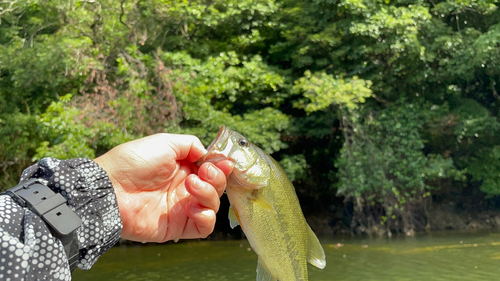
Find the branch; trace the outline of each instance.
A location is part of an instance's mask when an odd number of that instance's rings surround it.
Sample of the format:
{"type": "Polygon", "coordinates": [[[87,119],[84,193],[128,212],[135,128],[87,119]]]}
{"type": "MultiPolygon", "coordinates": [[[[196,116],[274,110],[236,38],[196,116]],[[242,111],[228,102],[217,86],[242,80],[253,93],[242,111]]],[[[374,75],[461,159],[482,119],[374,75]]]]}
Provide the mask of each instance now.
{"type": "Polygon", "coordinates": [[[7,1],[3,0],[5,1],[0,1],[0,4],[9,4],[8,8],[6,8],[0,7],[0,15],[4,14],[5,13],[14,11],[14,10],[13,6],[18,2],[17,0],[11,1],[7,1]]]}
{"type": "Polygon", "coordinates": [[[170,30],[168,29],[167,29],[164,34],[162,39],[160,47],[163,47],[166,37],[170,30]]]}
{"type": "Polygon", "coordinates": [[[33,40],[34,38],[37,34],[38,33],[43,30],[57,24],[56,22],[52,23],[51,23],[45,26],[43,26],[39,28],[33,33],[31,34],[30,39],[30,46],[32,49],[33,45],[33,40]]]}
{"type": "Polygon", "coordinates": [[[10,161],[6,160],[0,163],[0,168],[5,172],[8,167],[13,165],[19,163],[19,160],[16,156],[13,161],[10,161]]]}
{"type": "Polygon", "coordinates": [[[121,10],[119,20],[122,24],[130,30],[132,30],[132,28],[123,21],[124,11],[124,6],[125,0],[121,1],[120,2],[120,8],[121,10]]]}
{"type": "Polygon", "coordinates": [[[383,103],[387,105],[389,105],[393,103],[391,102],[379,97],[372,93],[371,96],[379,102],[383,103]]]}
{"type": "Polygon", "coordinates": [[[494,84],[492,84],[492,87],[491,85],[493,95],[496,99],[500,101],[500,97],[496,90],[494,86],[494,84]]]}

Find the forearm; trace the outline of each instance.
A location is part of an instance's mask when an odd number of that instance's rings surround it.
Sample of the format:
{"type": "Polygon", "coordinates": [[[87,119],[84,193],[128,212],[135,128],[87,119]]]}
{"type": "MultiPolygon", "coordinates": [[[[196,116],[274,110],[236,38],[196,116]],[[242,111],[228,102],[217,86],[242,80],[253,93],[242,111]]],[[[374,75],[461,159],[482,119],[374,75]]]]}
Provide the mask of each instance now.
{"type": "MultiPolygon", "coordinates": [[[[39,179],[55,192],[61,194],[67,199],[69,207],[82,219],[82,225],[76,230],[78,239],[79,255],[77,266],[82,269],[89,269],[105,251],[117,242],[120,236],[122,227],[115,195],[110,181],[105,171],[92,161],[87,159],[77,159],[62,161],[50,158],[46,158],[25,170],[20,181],[25,181],[31,178],[39,179]]],[[[0,238],[1,247],[0,270],[0,280],[10,277],[14,280],[25,279],[25,280],[42,279],[70,280],[71,276],[67,258],[61,242],[55,237],[51,233],[45,222],[29,209],[20,207],[10,196],[0,195],[0,238]]]]}

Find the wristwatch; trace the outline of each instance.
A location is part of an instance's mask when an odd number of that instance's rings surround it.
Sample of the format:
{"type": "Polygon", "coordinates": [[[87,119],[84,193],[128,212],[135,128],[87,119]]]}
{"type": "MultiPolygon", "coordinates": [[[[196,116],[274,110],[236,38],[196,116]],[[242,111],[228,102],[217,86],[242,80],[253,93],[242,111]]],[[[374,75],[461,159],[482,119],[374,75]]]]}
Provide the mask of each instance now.
{"type": "Polygon", "coordinates": [[[53,235],[61,241],[68,259],[69,264],[71,271],[75,268],[79,258],[79,254],[78,239],[76,229],[81,226],[82,222],[81,218],[73,211],[69,207],[66,200],[60,193],[56,193],[41,181],[37,179],[29,179],[6,191],[5,194],[9,195],[23,207],[28,208],[43,219],[51,231],[53,235]]]}

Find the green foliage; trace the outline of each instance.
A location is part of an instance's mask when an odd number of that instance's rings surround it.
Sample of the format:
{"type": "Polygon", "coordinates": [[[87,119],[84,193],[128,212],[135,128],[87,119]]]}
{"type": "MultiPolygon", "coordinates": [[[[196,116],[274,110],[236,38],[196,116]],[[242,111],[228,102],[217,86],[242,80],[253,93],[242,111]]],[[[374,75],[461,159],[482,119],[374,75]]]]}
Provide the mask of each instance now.
{"type": "Polygon", "coordinates": [[[365,81],[355,76],[351,79],[337,79],[323,72],[318,74],[313,74],[309,71],[306,71],[303,77],[295,81],[294,90],[304,92],[303,95],[311,101],[307,102],[303,101],[301,103],[297,103],[296,106],[304,108],[305,111],[309,113],[327,108],[331,105],[340,105],[352,109],[356,108],[360,103],[364,103],[366,98],[368,98],[371,94],[371,90],[368,88],[372,85],[371,81],[365,81]]]}
{"type": "Polygon", "coordinates": [[[288,128],[288,117],[275,108],[283,102],[286,96],[282,91],[286,86],[282,75],[275,69],[265,65],[259,55],[241,61],[233,51],[228,53],[221,53],[215,57],[210,57],[205,61],[196,60],[187,54],[162,53],[161,57],[173,71],[174,80],[184,82],[175,85],[173,90],[182,106],[184,120],[180,125],[185,133],[194,134],[207,144],[214,138],[220,126],[224,124],[237,131],[242,132],[255,143],[270,154],[287,146],[280,140],[280,133],[288,128]]]}
{"type": "Polygon", "coordinates": [[[492,138],[500,128],[500,124],[495,117],[491,116],[488,110],[474,100],[467,99],[461,101],[459,106],[453,109],[453,113],[459,116],[458,124],[454,127],[454,132],[458,137],[457,142],[461,142],[465,138],[478,138],[481,134],[481,136],[485,135],[492,138]]]}
{"type": "Polygon", "coordinates": [[[79,111],[74,108],[68,108],[63,105],[69,102],[71,95],[62,96],[60,101],[51,103],[45,112],[36,118],[40,135],[40,139],[43,140],[36,149],[36,153],[33,157],[33,161],[37,161],[44,157],[53,157],[61,159],[67,159],[80,157],[95,158],[94,150],[89,145],[88,141],[94,137],[94,133],[92,129],[86,127],[79,119],[79,111]]]}
{"type": "MultiPolygon", "coordinates": [[[[398,106],[392,106],[377,112],[371,111],[345,121],[345,126],[346,141],[336,164],[339,169],[340,179],[338,193],[346,195],[360,196],[366,192],[376,194],[383,197],[388,194],[395,195],[398,201],[405,200],[405,192],[409,194],[413,192],[423,192],[431,188],[426,182],[437,177],[447,177],[452,165],[451,159],[444,160],[441,156],[431,155],[426,156],[422,151],[424,144],[419,132],[424,124],[425,119],[422,110],[413,104],[405,104],[398,106]]],[[[355,116],[355,112],[350,113],[355,116]]]]}
{"type": "MultiPolygon", "coordinates": [[[[43,156],[70,157],[95,157],[122,142],[159,132],[196,134],[205,144],[210,143],[222,123],[240,132],[278,159],[295,183],[300,196],[324,200],[319,206],[327,210],[333,194],[361,200],[356,213],[363,207],[388,228],[412,224],[406,210],[418,210],[428,192],[438,190],[442,181],[458,181],[456,188],[477,186],[488,195],[498,195],[498,139],[500,135],[498,81],[500,77],[500,13],[497,2],[491,0],[393,1],[352,0],[332,1],[328,0],[300,1],[295,0],[183,1],[150,0],[108,1],[5,0],[0,5],[0,182],[10,185],[23,168],[43,156]]],[[[414,211],[413,217],[424,216],[414,211]]]]}
{"type": "MultiPolygon", "coordinates": [[[[384,224],[394,221],[391,225],[397,225],[396,221],[403,218],[404,224],[401,230],[405,232],[414,228],[411,221],[411,205],[433,188],[427,183],[436,179],[449,177],[455,172],[452,159],[444,159],[441,155],[423,154],[424,142],[420,133],[429,115],[430,108],[410,103],[401,102],[380,110],[375,110],[368,108],[362,111],[350,111],[349,117],[343,116],[345,143],[336,162],[338,170],[338,194],[350,197],[358,198],[358,208],[363,208],[364,204],[383,203],[385,217],[384,224]]],[[[375,221],[382,219],[375,217],[375,221]]]]}
{"type": "Polygon", "coordinates": [[[309,167],[305,158],[304,154],[297,154],[295,155],[283,155],[281,160],[279,162],[280,166],[284,169],[288,177],[292,182],[298,179],[305,179],[307,172],[306,172],[309,167]]]}
{"type": "Polygon", "coordinates": [[[13,186],[18,180],[18,176],[22,172],[22,168],[29,164],[29,159],[39,140],[36,137],[36,133],[35,117],[17,112],[16,113],[0,114],[0,183],[1,185],[0,190],[4,190],[8,186],[13,186]]]}
{"type": "Polygon", "coordinates": [[[473,176],[474,180],[481,182],[481,190],[486,193],[490,195],[500,195],[500,146],[496,145],[491,150],[485,151],[471,164],[468,170],[473,176]]]}

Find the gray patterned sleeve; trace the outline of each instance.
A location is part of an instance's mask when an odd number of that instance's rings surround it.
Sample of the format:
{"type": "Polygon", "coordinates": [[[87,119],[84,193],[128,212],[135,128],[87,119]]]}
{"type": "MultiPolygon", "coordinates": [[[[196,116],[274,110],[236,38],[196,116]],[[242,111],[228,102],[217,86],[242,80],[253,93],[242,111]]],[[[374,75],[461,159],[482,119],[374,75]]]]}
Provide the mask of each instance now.
{"type": "MultiPolygon", "coordinates": [[[[121,234],[122,226],[115,195],[110,181],[105,171],[94,162],[88,159],[59,160],[52,158],[44,158],[38,163],[26,169],[21,178],[21,182],[33,177],[41,180],[55,192],[59,192],[66,198],[71,209],[82,218],[83,224],[77,230],[80,257],[77,266],[81,269],[89,270],[100,256],[118,241],[121,234]]],[[[28,209],[22,208],[8,195],[0,195],[0,280],[71,280],[71,274],[66,256],[61,242],[53,236],[42,219],[28,209]]]]}

